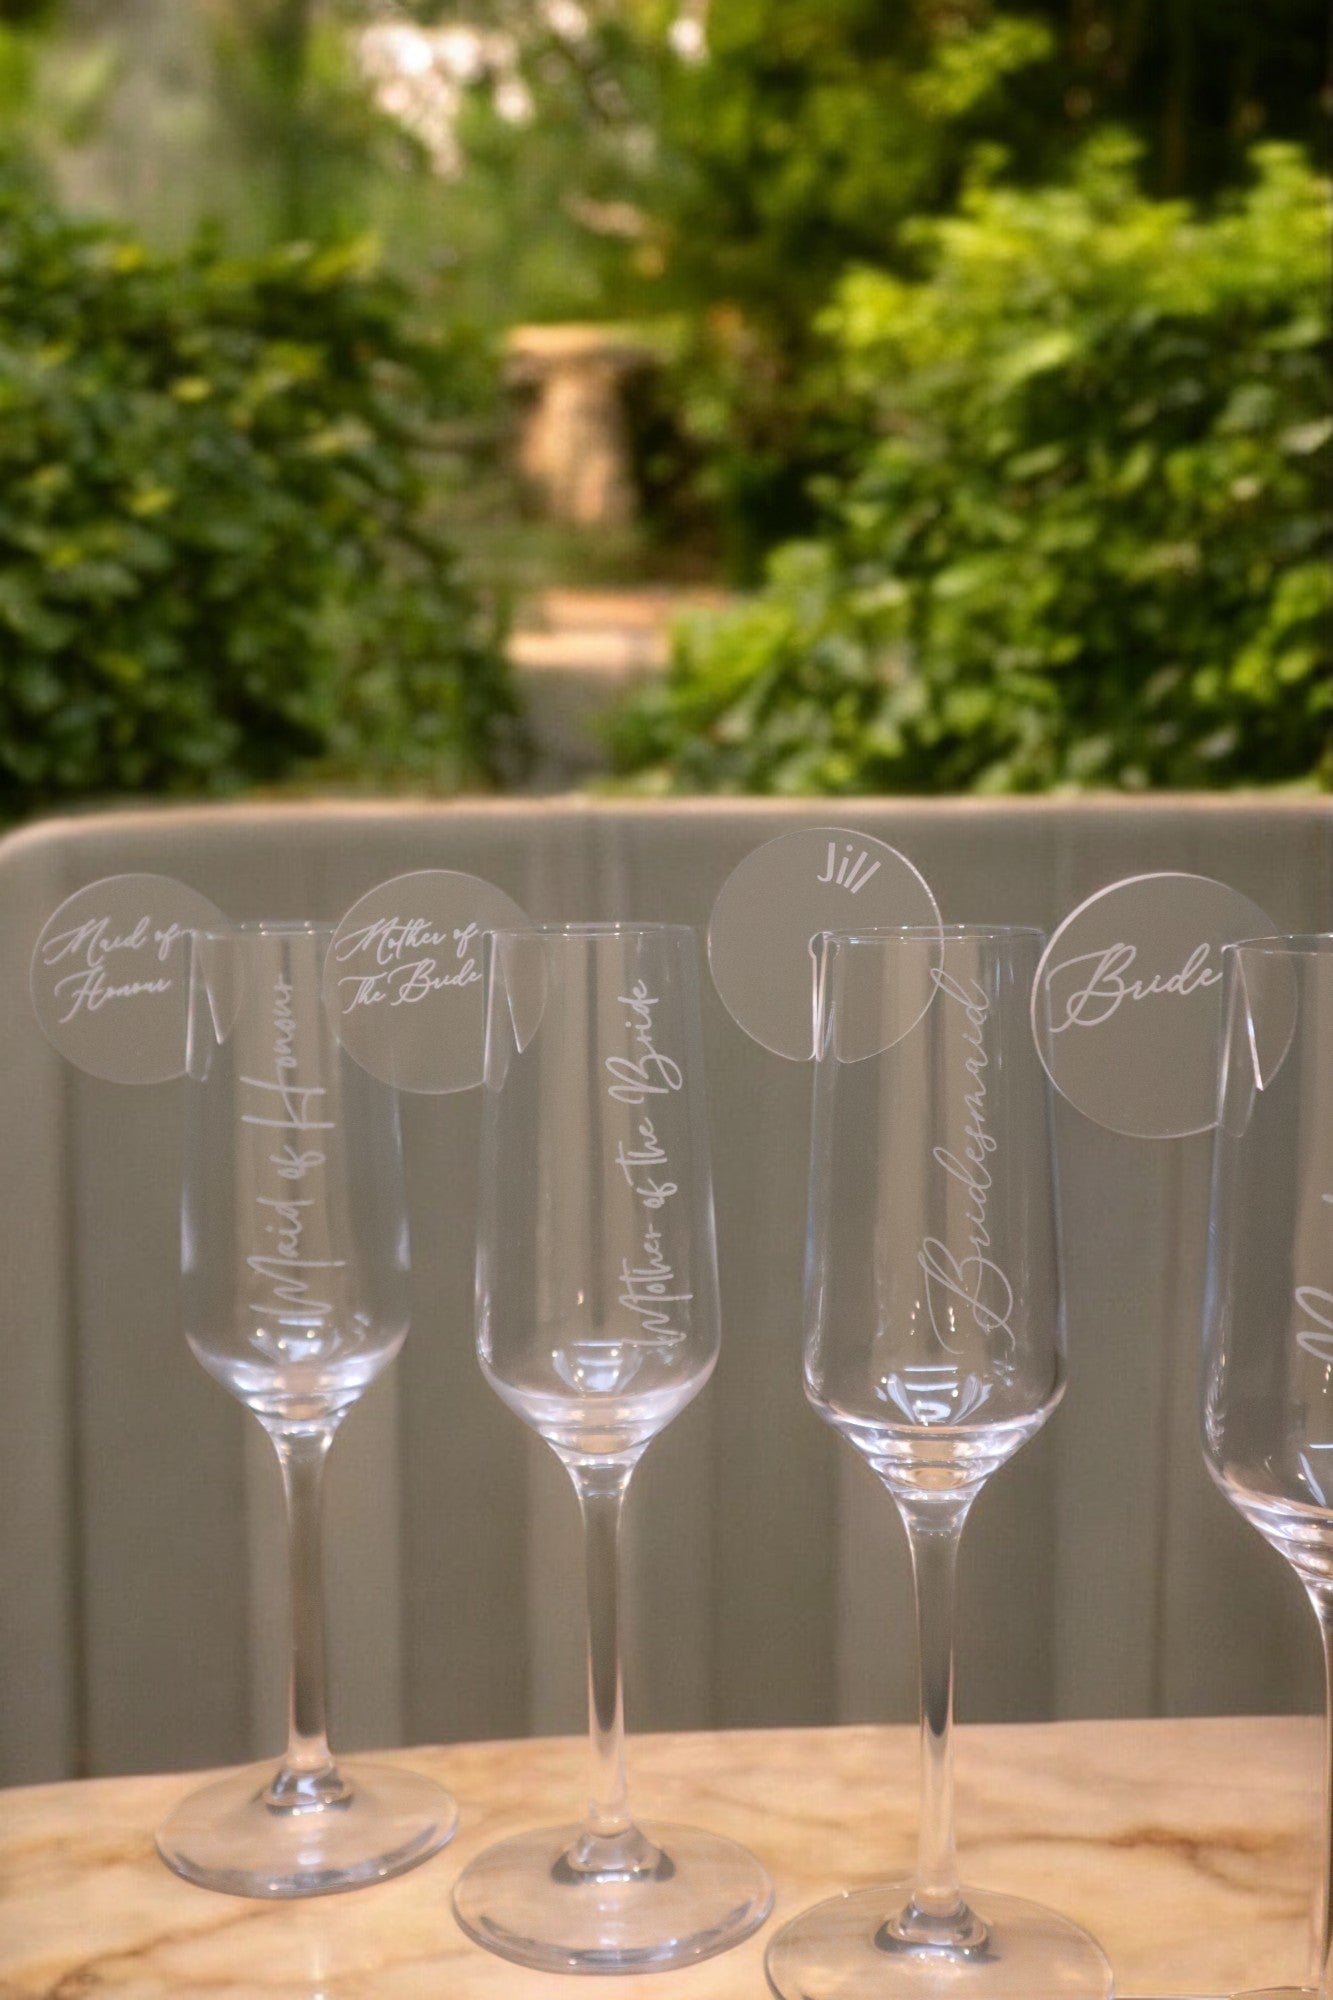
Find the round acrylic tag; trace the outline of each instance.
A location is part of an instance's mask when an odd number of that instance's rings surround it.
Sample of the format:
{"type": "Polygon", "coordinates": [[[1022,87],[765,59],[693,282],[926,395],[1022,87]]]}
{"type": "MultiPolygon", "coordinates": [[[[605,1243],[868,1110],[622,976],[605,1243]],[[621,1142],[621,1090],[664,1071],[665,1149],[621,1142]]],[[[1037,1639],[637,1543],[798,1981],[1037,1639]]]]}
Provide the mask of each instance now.
{"type": "Polygon", "coordinates": [[[425,869],[395,877],[359,899],[339,922],[326,962],[323,990],[341,1042],[355,1061],[379,1079],[413,1093],[440,1095],[479,1084],[483,1067],[484,1019],[483,935],[489,930],[525,926],[529,921],[519,906],[494,886],[468,873],[425,869]]]}
{"type": "MultiPolygon", "coordinates": [[[[1276,928],[1260,906],[1224,883],[1189,873],[1158,873],[1118,881],[1097,892],[1068,915],[1052,935],[1038,968],[1032,991],[1032,1024],[1039,1054],[1055,1086],[1086,1116],[1108,1130],[1135,1137],[1181,1137],[1211,1129],[1216,1122],[1222,982],[1221,949],[1227,943],[1270,933],[1276,928]]],[[[1271,1031],[1284,1041],[1280,1022],[1271,1031]]]]}
{"type": "MultiPolygon", "coordinates": [[[[767,1049],[790,1059],[811,1061],[815,1044],[815,957],[822,932],[940,924],[939,908],[923,876],[901,853],[881,841],[845,828],[819,827],[783,833],[752,852],[726,878],[714,904],[708,932],[708,961],[718,993],[740,1028],[767,1049]]],[[[875,1032],[886,1035],[882,1047],[910,1029],[922,1008],[910,1017],[889,1025],[879,1015],[875,1032]]]]}
{"type": "Polygon", "coordinates": [[[178,1078],[185,1070],[189,932],[194,929],[225,929],[227,920],[211,901],[172,878],[150,873],[126,873],[96,881],[67,898],[46,922],[33,950],[29,987],[40,1026],[58,1051],[80,1070],[113,1082],[143,1084],[178,1078]]]}

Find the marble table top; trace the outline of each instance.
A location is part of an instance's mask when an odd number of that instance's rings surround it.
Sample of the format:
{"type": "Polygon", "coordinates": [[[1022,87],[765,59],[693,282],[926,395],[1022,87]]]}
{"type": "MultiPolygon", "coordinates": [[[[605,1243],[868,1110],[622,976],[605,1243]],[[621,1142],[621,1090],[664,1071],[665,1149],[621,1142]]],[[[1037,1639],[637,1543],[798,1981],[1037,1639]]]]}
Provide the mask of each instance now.
{"type": "MultiPolygon", "coordinates": [[[[550,1739],[385,1753],[445,1782],[461,1802],[461,1828],[449,1847],[409,1875],[368,1889],[299,1903],[260,1903],[209,1893],[176,1880],[155,1857],[151,1830],[196,1778],[178,1775],[92,1781],[0,1792],[0,1999],[249,2000],[542,2000],[577,1990],[570,1979],[511,1967],[471,1944],[454,1925],[448,1896],[459,1867],[493,1839],[526,1826],[575,1818],[583,1800],[584,1748],[576,1740],[550,1739]]],[[[957,1756],[960,1854],[965,1880],[1034,1897],[1063,1909],[1097,1935],[1112,1960],[1120,1996],[1214,1995],[1304,1976],[1318,1843],[1320,1728],[1312,1718],[982,1726],[960,1729],[957,1756]]],[[[850,1728],[633,1738],[630,1749],[631,1790],[644,1819],[691,1820],[746,1842],[767,1861],[777,1889],[774,1919],[736,1951],[685,1970],[591,1981],[597,2000],[733,2000],[766,1994],[761,1955],[772,1925],[833,1891],[909,1871],[914,1849],[916,1742],[913,1728],[850,1728]]]]}

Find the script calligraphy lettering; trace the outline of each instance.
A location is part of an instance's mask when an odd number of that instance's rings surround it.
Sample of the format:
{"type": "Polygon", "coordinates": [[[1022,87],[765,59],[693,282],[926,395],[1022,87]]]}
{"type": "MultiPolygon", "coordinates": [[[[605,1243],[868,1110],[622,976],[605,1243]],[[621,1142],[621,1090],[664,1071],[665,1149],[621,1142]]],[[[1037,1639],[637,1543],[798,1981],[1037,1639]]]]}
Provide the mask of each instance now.
{"type": "Polygon", "coordinates": [[[384,917],[351,932],[337,942],[334,955],[340,965],[369,954],[375,970],[342,974],[337,981],[343,1014],[384,1003],[393,1006],[418,1004],[439,993],[464,989],[480,983],[483,976],[478,960],[479,925],[475,922],[459,927],[436,929],[425,918],[384,917]]]}
{"type": "Polygon", "coordinates": [[[95,1014],[111,1002],[169,993],[175,984],[171,976],[114,979],[107,965],[116,953],[148,954],[155,963],[166,966],[171,950],[185,934],[182,926],[173,922],[157,929],[147,913],[126,930],[117,933],[107,915],[90,918],[45,941],[40,960],[48,968],[73,960],[79,967],[55,980],[52,990],[66,1010],[58,1016],[58,1025],[64,1025],[82,1013],[95,1014]]]}
{"type": "Polygon", "coordinates": [[[1205,941],[1193,947],[1178,970],[1164,977],[1158,972],[1145,979],[1129,977],[1137,962],[1138,947],[1119,941],[1104,949],[1077,955],[1050,968],[1046,976],[1047,991],[1054,999],[1054,983],[1061,974],[1074,974],[1077,982],[1073,991],[1060,995],[1060,1014],[1052,1020],[1051,1034],[1060,1034],[1071,1028],[1097,1028],[1113,1018],[1124,1003],[1162,997],[1184,998],[1217,985],[1223,974],[1210,963],[1213,948],[1205,941]]]}
{"type": "MultiPolygon", "coordinates": [[[[297,1319],[303,1333],[327,1343],[327,1329],[309,1323],[321,1320],[334,1309],[331,1301],[317,1297],[308,1273],[341,1269],[345,1260],[315,1258],[302,1254],[307,1209],[316,1205],[314,1195],[303,1196],[284,1190],[255,1195],[259,1231],[272,1245],[247,1256],[246,1266],[265,1288],[251,1303],[256,1315],[278,1317],[290,1333],[290,1320],[297,1319]]],[[[258,1094],[257,1108],[241,1113],[242,1124],[279,1131],[310,1133],[336,1130],[336,1121],[318,1115],[328,1091],[322,1086],[298,1083],[297,1028],[292,986],[279,976],[273,987],[273,1078],[244,1076],[239,1081],[258,1094]]],[[[267,1158],[279,1183],[301,1184],[326,1163],[327,1155],[315,1145],[296,1146],[290,1139],[279,1142],[267,1158]]]]}
{"type": "Polygon", "coordinates": [[[976,1329],[988,1339],[999,1337],[1003,1350],[996,1367],[1006,1366],[1014,1347],[1011,1323],[1015,1302],[1013,1287],[1003,1268],[988,1254],[993,1247],[988,1213],[995,1181],[991,1163],[999,1145],[989,1123],[987,1074],[990,1064],[985,1033],[991,1007],[984,991],[975,981],[965,984],[940,968],[932,973],[938,993],[961,1011],[962,1038],[969,1050],[962,1064],[972,1086],[962,1092],[961,1147],[935,1146],[934,1161],[965,1190],[963,1227],[969,1252],[961,1254],[934,1236],[923,1239],[917,1258],[926,1280],[926,1300],[932,1328],[946,1352],[959,1352],[953,1342],[959,1306],[965,1307],[976,1329]]]}
{"type": "MultiPolygon", "coordinates": [[[[649,1350],[674,1347],[686,1338],[673,1309],[691,1303],[693,1291],[681,1289],[667,1249],[664,1223],[659,1217],[679,1191],[677,1182],[668,1177],[668,1153],[653,1117],[644,1112],[629,1135],[618,1139],[614,1160],[645,1214],[638,1249],[621,1260],[619,1305],[639,1320],[642,1339],[637,1345],[649,1350]]],[[[656,1046],[654,1020],[659,1000],[640,979],[618,1001],[628,1010],[625,1021],[634,1054],[605,1057],[609,1096],[617,1103],[642,1110],[650,1097],[675,1093],[683,1087],[683,1073],[678,1063],[656,1046]]]]}

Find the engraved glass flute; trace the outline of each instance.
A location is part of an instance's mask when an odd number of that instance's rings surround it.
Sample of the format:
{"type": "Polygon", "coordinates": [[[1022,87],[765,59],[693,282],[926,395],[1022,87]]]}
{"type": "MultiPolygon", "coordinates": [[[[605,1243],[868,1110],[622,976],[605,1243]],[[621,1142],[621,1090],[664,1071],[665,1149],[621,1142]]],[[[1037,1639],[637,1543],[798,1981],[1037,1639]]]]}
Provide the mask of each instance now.
{"type": "Polygon", "coordinates": [[[507,1959],[553,1971],[618,1972],[661,1968],[708,1957],[742,1940],[767,1916],[773,1891],[763,1867],[736,1843],[700,1829],[635,1823],[626,1787],[617,1546],[623,1502],[632,1472],[649,1443],[705,1386],[718,1354],[719,1312],[701,1044],[697,939],[689,928],[667,925],[591,924],[496,931],[490,941],[476,1296],[479,1363],[495,1392],[549,1444],[569,1472],[582,1513],[586,1566],[590,1795],[584,1822],[520,1834],[486,1850],[464,1870],[454,1890],[455,1913],[467,1934],[507,1959]]]}
{"type": "Polygon", "coordinates": [[[793,1918],[769,1943],[765,1969],[781,2000],[908,2000],[947,1993],[964,2000],[1044,2000],[1111,1993],[1110,1967],[1096,1942],[1063,1916],[1017,1898],[962,1887],[955,1853],[952,1754],[954,1572],[962,1528],[982,1485],[1045,1424],[1064,1391],[1065,1361],[1049,1104],[1029,1022],[1029,995],[1044,939],[1035,931],[978,926],[826,934],[819,949],[806,1291],[805,1390],[815,1410],[862,1454],[893,1497],[908,1536],[915,1584],[920,1672],[921,1792],[916,1873],[910,1880],[847,1891],[793,1918]]]}
{"type": "Polygon", "coordinates": [[[347,1057],[335,1037],[320,990],[332,930],[311,924],[260,923],[191,936],[181,1244],[185,1336],[202,1367],[256,1414],[275,1445],[285,1489],[290,1547],[291,1662],[288,1748],[279,1767],[245,1768],[190,1794],[159,1829],[156,1845],[169,1867],[201,1886],[248,1896],[291,1897],[329,1893],[392,1876],[424,1859],[449,1840],[458,1817],[451,1795],[422,1776],[387,1766],[335,1765],[326,1735],[320,1509],[324,1464],[336,1429],[357,1398],[391,1361],[403,1342],[408,1319],[408,1239],[396,1098],[347,1057]]]}
{"type": "Polygon", "coordinates": [[[1218,1122],[1214,1142],[1204,1334],[1203,1439],[1206,1466],[1226,1498],[1292,1564],[1311,1601],[1321,1633],[1330,1706],[1326,1721],[1323,1873],[1316,1905],[1314,1977],[1306,1987],[1268,1987],[1244,2000],[1333,2000],[1333,935],[1261,939],[1223,949],[1223,1030],[1218,1122]]]}

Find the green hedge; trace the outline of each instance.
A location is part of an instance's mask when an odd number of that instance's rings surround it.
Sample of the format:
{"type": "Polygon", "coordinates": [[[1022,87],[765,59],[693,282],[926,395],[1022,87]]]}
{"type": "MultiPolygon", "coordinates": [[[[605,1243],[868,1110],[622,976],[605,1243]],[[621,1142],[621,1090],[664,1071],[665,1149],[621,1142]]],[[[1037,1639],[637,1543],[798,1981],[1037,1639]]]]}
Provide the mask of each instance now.
{"type": "Polygon", "coordinates": [[[69,221],[14,175],[0,181],[0,816],[10,818],[81,798],[130,793],[213,793],[304,776],[385,774],[448,787],[491,779],[503,755],[514,708],[493,619],[462,580],[421,447],[451,402],[449,350],[408,332],[406,301],[361,246],[319,249],[296,244],[254,262],[231,262],[205,244],[179,260],[153,256],[123,232],[69,221]]]}
{"type": "Polygon", "coordinates": [[[1248,192],[1212,217],[1140,194],[1128,142],[1104,136],[1087,149],[1071,184],[1026,191],[981,180],[955,216],[917,232],[926,275],[914,283],[866,270],[845,279],[827,326],[840,358],[845,397],[865,422],[865,448],[827,489],[821,538],[780,550],[759,596],[734,613],[682,632],[668,678],[629,707],[615,733],[618,766],[641,789],[800,793],[1030,791],[1056,787],[1218,787],[1250,782],[1333,784],[1333,587],[1329,499],[1333,433],[1326,189],[1291,147],[1257,148],[1248,192]]]}

